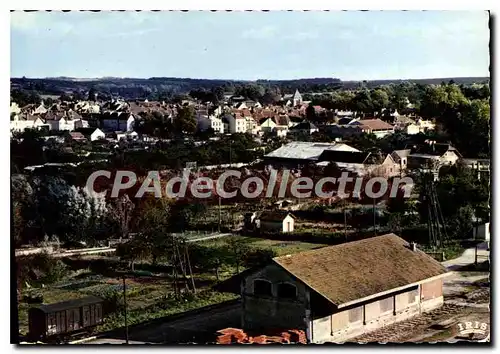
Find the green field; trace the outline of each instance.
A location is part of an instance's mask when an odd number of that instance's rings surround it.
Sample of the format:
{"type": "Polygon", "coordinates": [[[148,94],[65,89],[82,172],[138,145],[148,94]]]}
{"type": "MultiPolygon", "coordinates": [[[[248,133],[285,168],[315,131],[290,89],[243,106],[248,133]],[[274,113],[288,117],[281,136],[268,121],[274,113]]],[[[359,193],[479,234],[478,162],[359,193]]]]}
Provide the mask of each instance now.
{"type": "MultiPolygon", "coordinates": [[[[309,243],[298,241],[286,241],[265,239],[261,238],[249,237],[242,237],[236,236],[244,242],[248,246],[252,248],[259,249],[271,249],[275,251],[278,256],[300,252],[323,247],[326,246],[325,244],[309,243]]],[[[227,238],[219,238],[219,239],[204,241],[198,244],[208,247],[220,247],[224,246],[227,242],[227,238]]]]}

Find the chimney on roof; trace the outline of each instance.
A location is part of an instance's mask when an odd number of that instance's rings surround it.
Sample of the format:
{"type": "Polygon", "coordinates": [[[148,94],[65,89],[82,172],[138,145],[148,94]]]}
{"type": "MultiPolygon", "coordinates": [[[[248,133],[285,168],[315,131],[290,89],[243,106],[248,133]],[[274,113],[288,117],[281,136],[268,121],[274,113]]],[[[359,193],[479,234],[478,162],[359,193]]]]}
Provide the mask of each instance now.
{"type": "Polygon", "coordinates": [[[415,242],[410,242],[410,249],[415,252],[416,250],[417,252],[417,243],[415,242]]]}

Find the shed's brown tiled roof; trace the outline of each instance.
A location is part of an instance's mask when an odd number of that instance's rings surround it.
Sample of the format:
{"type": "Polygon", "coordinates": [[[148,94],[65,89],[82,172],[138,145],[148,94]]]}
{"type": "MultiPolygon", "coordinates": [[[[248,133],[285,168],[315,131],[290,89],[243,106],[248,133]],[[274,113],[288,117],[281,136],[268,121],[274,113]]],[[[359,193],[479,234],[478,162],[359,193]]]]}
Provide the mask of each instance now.
{"type": "Polygon", "coordinates": [[[366,239],[275,258],[273,260],[287,271],[318,293],[337,306],[383,292],[419,282],[426,279],[446,273],[445,267],[421,250],[412,251],[406,241],[392,233],[366,239]]]}

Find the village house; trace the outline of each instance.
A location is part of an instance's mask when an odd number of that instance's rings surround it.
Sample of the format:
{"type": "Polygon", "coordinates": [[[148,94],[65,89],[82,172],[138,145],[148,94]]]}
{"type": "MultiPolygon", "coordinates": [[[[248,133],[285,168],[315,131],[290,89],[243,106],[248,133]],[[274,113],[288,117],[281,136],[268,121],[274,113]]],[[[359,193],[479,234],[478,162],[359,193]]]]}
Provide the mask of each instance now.
{"type": "Polygon", "coordinates": [[[87,140],[91,141],[95,141],[103,139],[105,139],[105,133],[101,130],[98,128],[80,128],[76,131],[82,133],[87,140]]]}
{"type": "Polygon", "coordinates": [[[54,135],[48,135],[50,136],[45,136],[43,137],[44,141],[53,141],[53,142],[58,144],[62,144],[65,142],[65,138],[64,136],[54,135]]]}
{"type": "Polygon", "coordinates": [[[276,126],[271,132],[270,135],[274,137],[283,138],[287,136],[288,132],[289,131],[287,127],[280,126],[276,126]]]}
{"type": "Polygon", "coordinates": [[[211,115],[210,117],[209,115],[210,126],[215,133],[222,134],[224,133],[224,125],[221,118],[217,117],[218,116],[211,115]]]}
{"type": "Polygon", "coordinates": [[[16,115],[20,113],[21,113],[21,109],[17,103],[15,102],[11,102],[10,109],[11,117],[13,114],[16,115]]]}
{"type": "Polygon", "coordinates": [[[267,118],[262,118],[259,123],[260,123],[261,131],[265,133],[269,133],[273,131],[276,127],[277,125],[273,118],[271,117],[265,117],[267,118]]]}
{"type": "Polygon", "coordinates": [[[369,134],[374,134],[378,138],[382,138],[386,136],[394,133],[394,128],[392,125],[377,118],[378,119],[364,119],[357,121],[353,122],[349,125],[353,126],[357,126],[360,128],[361,132],[369,134]]]}
{"type": "Polygon", "coordinates": [[[291,127],[291,122],[290,118],[286,115],[273,115],[275,116],[263,118],[259,121],[260,125],[260,130],[264,133],[270,133],[279,137],[283,137],[287,135],[290,125],[291,127]]]}
{"type": "Polygon", "coordinates": [[[237,113],[232,113],[234,114],[226,114],[222,117],[222,121],[224,125],[224,133],[228,133],[232,134],[237,133],[245,133],[247,128],[247,124],[245,119],[241,114],[237,113]]]}
{"type": "Polygon", "coordinates": [[[136,120],[132,114],[125,112],[116,112],[109,114],[104,114],[101,118],[101,127],[108,131],[133,131],[136,120]]]}
{"type": "Polygon", "coordinates": [[[72,119],[72,117],[64,113],[63,115],[59,114],[55,115],[54,116],[50,115],[50,119],[48,118],[49,114],[46,115],[46,123],[50,126],[50,130],[55,130],[64,131],[62,130],[70,131],[74,131],[75,129],[88,127],[88,122],[82,119],[72,119]]]}
{"type": "Polygon", "coordinates": [[[84,135],[80,132],[69,132],[71,140],[77,141],[78,142],[82,142],[87,140],[84,135]]]}
{"type": "Polygon", "coordinates": [[[451,144],[443,143],[437,143],[434,141],[427,141],[427,143],[419,145],[407,146],[411,151],[408,157],[408,168],[413,169],[434,169],[439,170],[440,167],[446,165],[454,165],[462,156],[451,144]]]}
{"type": "Polygon", "coordinates": [[[419,119],[414,123],[407,125],[405,129],[405,132],[410,135],[416,135],[414,134],[424,133],[428,131],[432,131],[435,129],[435,125],[432,121],[419,119]]]}
{"type": "Polygon", "coordinates": [[[391,154],[392,157],[395,162],[399,164],[399,168],[401,172],[406,171],[408,159],[409,154],[411,153],[411,149],[404,149],[402,150],[394,150],[391,154]]]}
{"type": "Polygon", "coordinates": [[[285,233],[294,231],[294,219],[293,215],[285,211],[265,211],[261,213],[257,220],[257,225],[261,232],[281,232],[285,233]]]}
{"type": "Polygon", "coordinates": [[[388,154],[379,158],[368,152],[339,151],[331,150],[325,150],[319,157],[317,165],[325,167],[332,163],[334,163],[339,169],[355,173],[359,176],[369,175],[388,178],[399,176],[400,172],[399,164],[395,162],[391,155],[388,154]]]}
{"type": "Polygon", "coordinates": [[[74,104],[74,110],[80,113],[85,114],[96,114],[100,113],[101,108],[100,105],[95,102],[89,101],[80,101],[74,104]]]}
{"type": "Polygon", "coordinates": [[[122,131],[116,131],[109,135],[115,140],[118,141],[124,140],[127,140],[127,133],[122,131]]]}
{"type": "Polygon", "coordinates": [[[285,94],[282,98],[285,103],[286,106],[291,106],[295,107],[301,105],[303,102],[302,96],[298,90],[299,89],[297,89],[294,94],[285,94]]]}
{"type": "Polygon", "coordinates": [[[307,135],[311,135],[314,133],[319,131],[318,127],[316,127],[313,123],[304,121],[302,123],[295,125],[289,129],[289,133],[292,134],[299,135],[303,134],[307,135]]]}
{"type": "Polygon", "coordinates": [[[26,129],[40,129],[44,128],[48,130],[50,128],[38,115],[34,115],[22,113],[20,114],[13,114],[13,118],[10,122],[10,132],[22,132],[26,129]]]}
{"type": "Polygon", "coordinates": [[[42,101],[40,105],[35,108],[32,114],[37,115],[41,115],[47,113],[47,109],[42,101]]]}
{"type": "Polygon", "coordinates": [[[254,108],[262,108],[262,105],[258,102],[250,100],[246,100],[248,101],[236,102],[233,106],[233,107],[239,110],[243,109],[254,108]]]}
{"type": "Polygon", "coordinates": [[[306,331],[308,343],[343,342],[352,338],[388,325],[414,317],[443,305],[443,278],[447,275],[446,270],[440,263],[416,247],[394,234],[384,235],[274,258],[268,265],[249,269],[217,286],[218,290],[234,292],[242,296],[242,310],[241,325],[243,329],[263,333],[270,330],[283,329],[297,329],[306,331]]]}
{"type": "Polygon", "coordinates": [[[246,128],[246,132],[255,135],[259,135],[261,131],[261,128],[252,116],[245,116],[246,128]]]}
{"type": "MultiPolygon", "coordinates": [[[[363,132],[360,126],[352,124],[329,124],[324,126],[325,133],[335,136],[343,137],[358,136],[363,134],[363,132]]],[[[357,120],[353,120],[354,122],[357,120]]]]}
{"type": "Polygon", "coordinates": [[[203,132],[209,129],[212,129],[214,133],[219,134],[223,134],[224,132],[224,125],[222,119],[216,115],[197,114],[197,129],[198,131],[203,132]]]}

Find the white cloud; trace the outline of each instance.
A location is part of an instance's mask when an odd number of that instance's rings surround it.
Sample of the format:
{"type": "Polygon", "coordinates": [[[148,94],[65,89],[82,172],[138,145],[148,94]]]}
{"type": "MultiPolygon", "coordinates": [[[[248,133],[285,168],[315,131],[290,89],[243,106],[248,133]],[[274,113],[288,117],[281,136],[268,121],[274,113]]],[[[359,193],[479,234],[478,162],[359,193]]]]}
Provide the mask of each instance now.
{"type": "Polygon", "coordinates": [[[43,11],[35,12],[30,12],[16,11],[11,13],[11,30],[15,30],[27,33],[27,34],[37,36],[41,34],[48,34],[62,36],[69,34],[75,30],[75,25],[69,15],[65,14],[62,21],[58,16],[61,16],[56,12],[47,12],[43,11]]]}
{"type": "Polygon", "coordinates": [[[272,26],[265,26],[263,27],[246,30],[242,33],[242,37],[246,39],[264,39],[273,38],[277,33],[277,28],[272,26]]]}
{"type": "Polygon", "coordinates": [[[317,32],[313,31],[314,32],[308,31],[302,31],[304,32],[300,32],[288,35],[282,38],[285,39],[294,40],[298,41],[302,41],[315,39],[319,37],[319,35],[317,32]]]}
{"type": "Polygon", "coordinates": [[[16,30],[25,31],[33,29],[36,29],[39,23],[39,16],[37,12],[14,11],[10,13],[11,23],[11,28],[16,30]]]}

